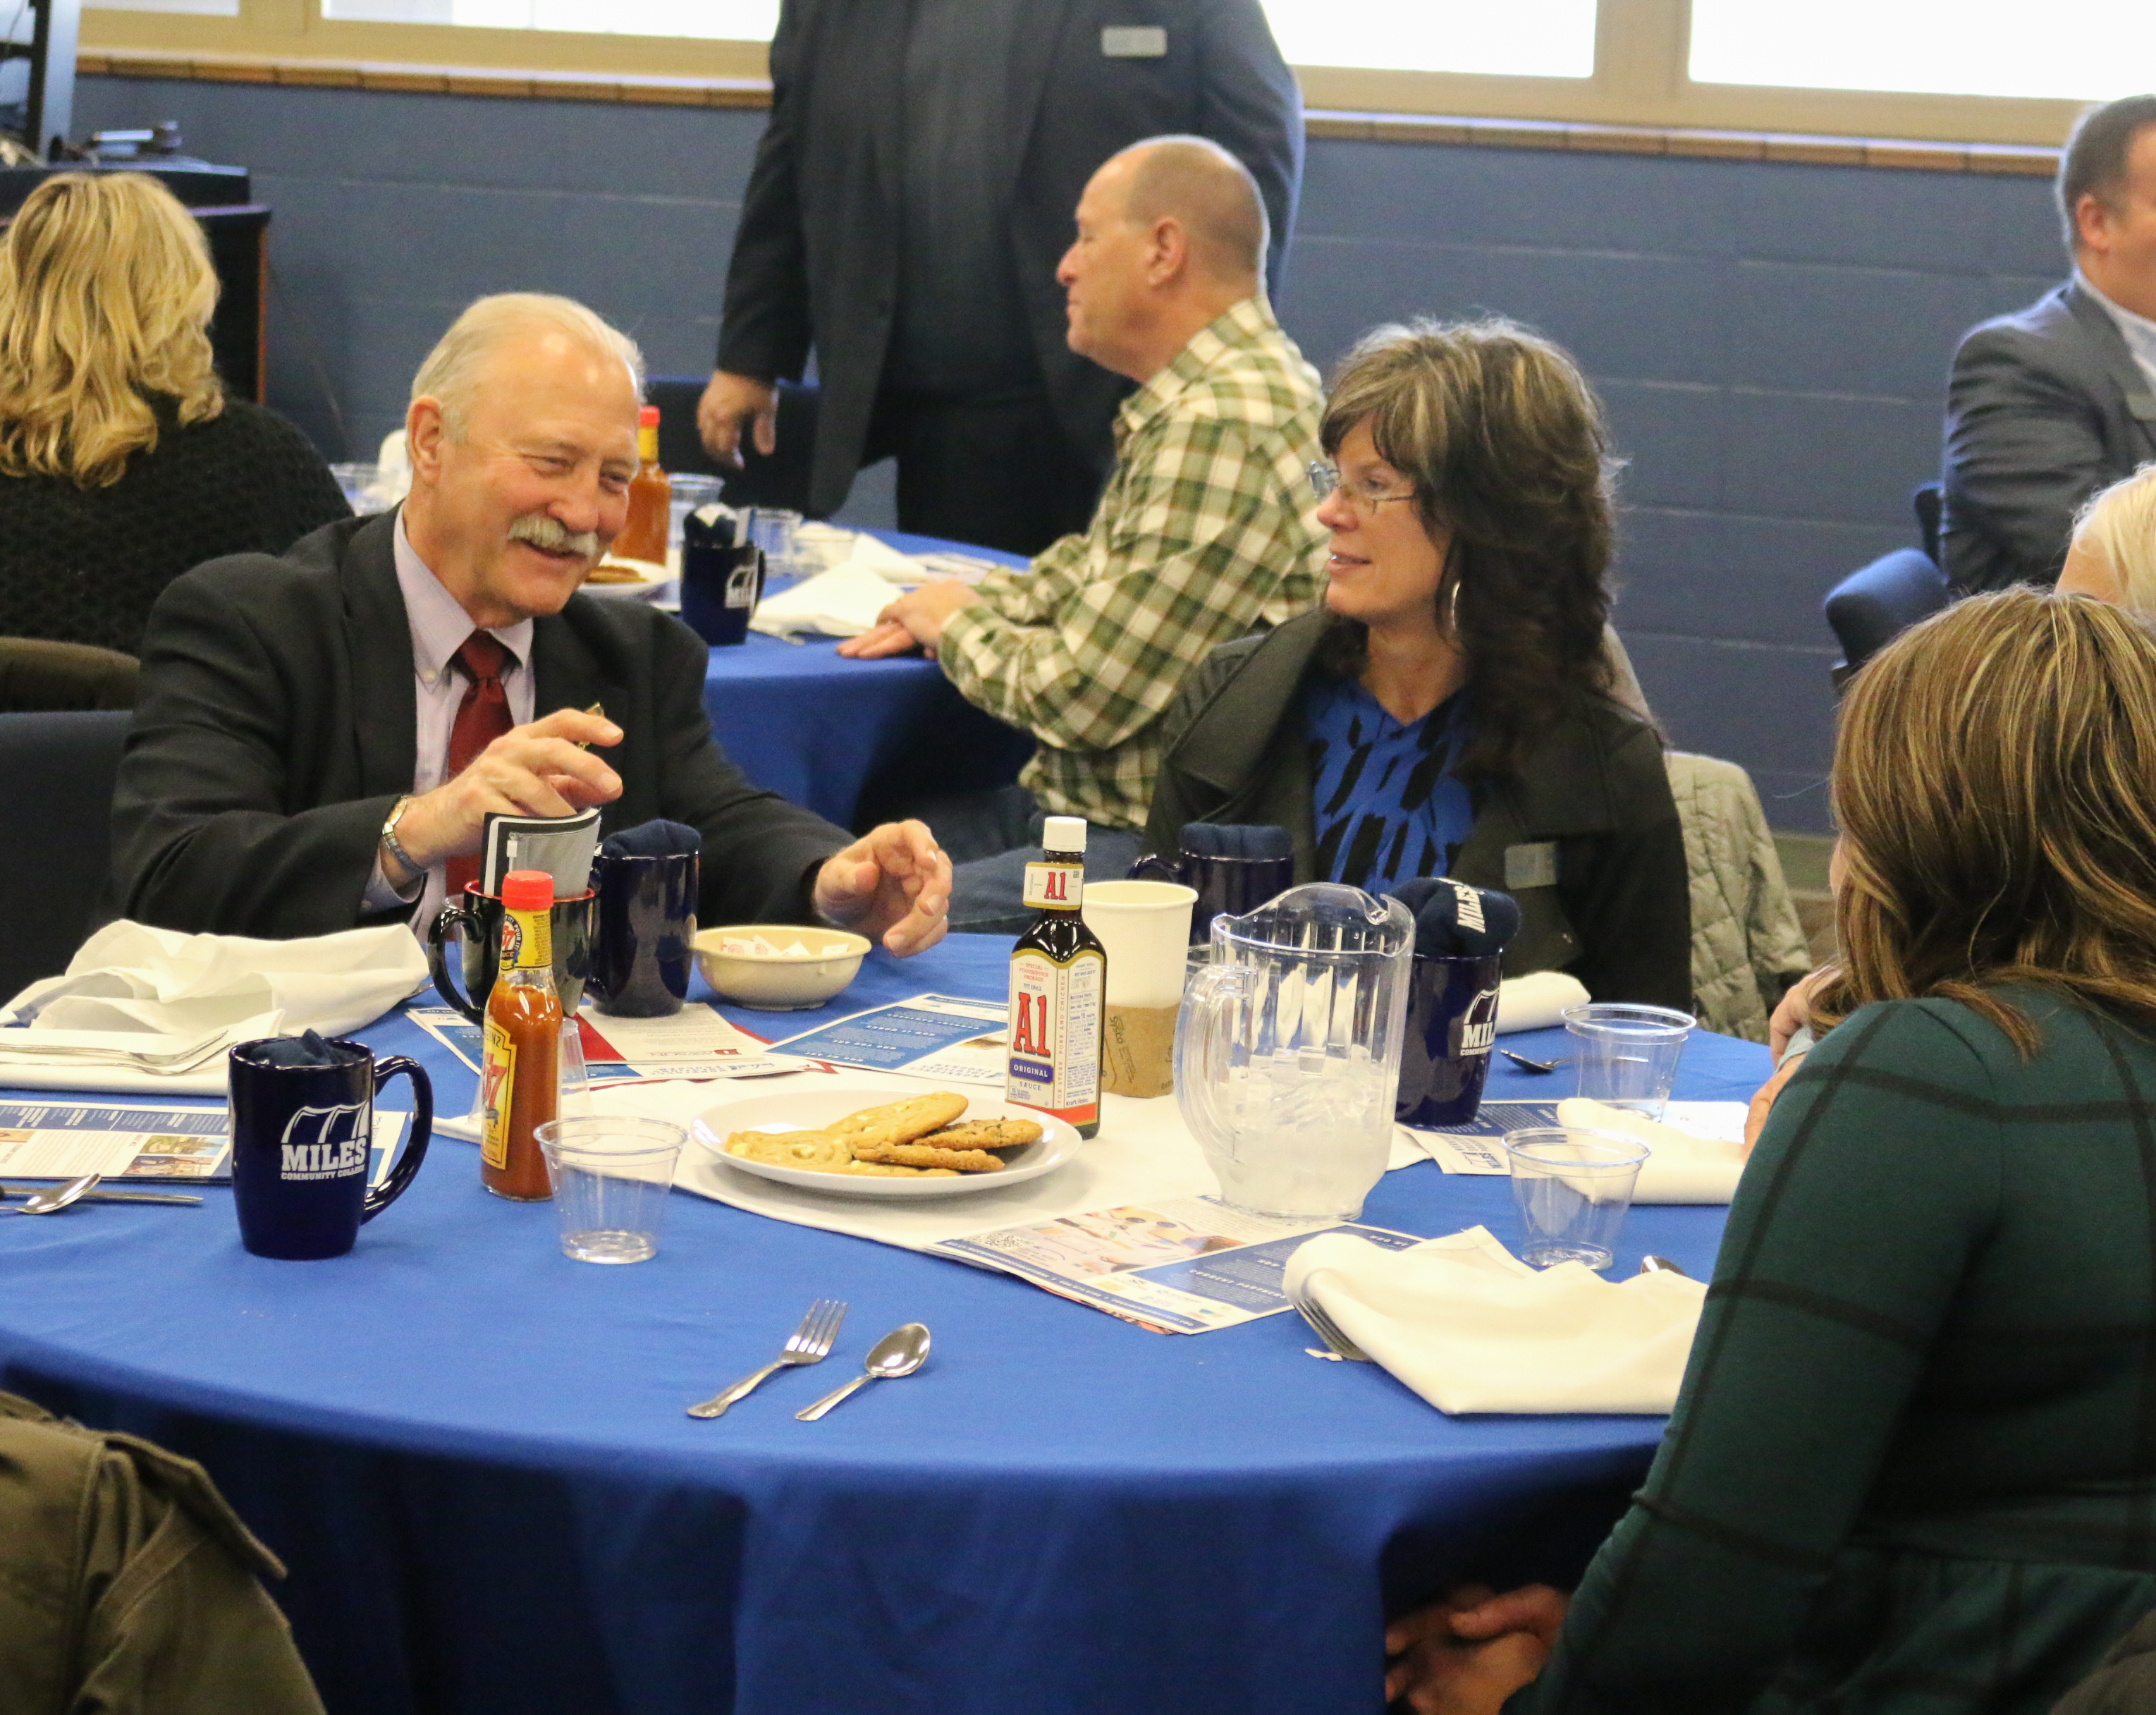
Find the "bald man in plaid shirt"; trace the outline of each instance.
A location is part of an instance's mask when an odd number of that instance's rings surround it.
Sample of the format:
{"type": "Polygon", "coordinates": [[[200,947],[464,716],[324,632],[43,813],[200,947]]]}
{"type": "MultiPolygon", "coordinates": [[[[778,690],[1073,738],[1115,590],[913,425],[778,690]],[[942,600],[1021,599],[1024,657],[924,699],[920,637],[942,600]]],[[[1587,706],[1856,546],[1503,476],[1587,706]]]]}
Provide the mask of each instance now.
{"type": "Polygon", "coordinates": [[[1223,149],[1199,138],[1163,138],[1138,143],[1109,160],[1091,181],[1077,209],[1077,237],[1058,270],[1067,295],[1071,348],[1139,383],[1117,416],[1116,464],[1088,531],[1055,542],[1027,570],[992,573],[978,585],[932,582],[891,603],[876,628],[840,646],[840,654],[867,658],[926,649],[968,701],[1040,740],[1016,788],[920,807],[955,861],[952,928],[1011,932],[1033,915],[1020,904],[1024,864],[1034,855],[1043,814],[1080,815],[1089,823],[1088,879],[1120,876],[1137,853],[1160,761],[1157,723],[1186,676],[1215,645],[1312,608],[1322,588],[1326,536],[1303,500],[1308,465],[1318,459],[1319,378],[1274,319],[1260,284],[1267,237],[1263,205],[1246,170],[1223,149]]]}

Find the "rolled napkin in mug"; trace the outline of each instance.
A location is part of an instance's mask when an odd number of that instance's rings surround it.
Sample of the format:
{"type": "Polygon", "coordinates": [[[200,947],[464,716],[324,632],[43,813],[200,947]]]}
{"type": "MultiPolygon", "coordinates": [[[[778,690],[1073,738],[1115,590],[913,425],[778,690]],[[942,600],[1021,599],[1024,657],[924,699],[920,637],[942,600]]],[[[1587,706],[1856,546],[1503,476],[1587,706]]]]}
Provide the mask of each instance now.
{"type": "Polygon", "coordinates": [[[1727,1204],[1733,1197],[1748,1153],[1743,1144],[1699,1137],[1629,1111],[1576,1096],[1559,1101],[1556,1112],[1560,1125],[1621,1133],[1644,1142],[1651,1153],[1637,1175],[1632,1199],[1635,1204],[1727,1204]]]}
{"type": "Polygon", "coordinates": [[[1427,1401],[1448,1414],[1662,1414],[1672,1409],[1705,1296],[1705,1283],[1666,1271],[1611,1282],[1575,1261],[1538,1271],[1511,1255],[1486,1229],[1479,1226],[1394,1252],[1344,1234],[1322,1235],[1301,1245],[1289,1259],[1283,1286],[1291,1299],[1314,1301],[1363,1352],[1427,1401]]]}
{"type": "Polygon", "coordinates": [[[607,836],[601,847],[602,855],[612,858],[671,856],[701,852],[701,834],[693,827],[662,819],[655,819],[607,836]]]}
{"type": "Polygon", "coordinates": [[[1501,1035],[1556,1027],[1563,1023],[1563,1009],[1588,1002],[1589,994],[1579,980],[1562,971],[1543,971],[1504,980],[1500,988],[1496,1031],[1501,1035]]]}
{"type": "Polygon", "coordinates": [[[1277,860],[1293,856],[1292,839],[1286,829],[1271,824],[1223,824],[1194,822],[1184,824],[1178,835],[1178,846],[1186,855],[1250,860],[1277,860]]]}
{"type": "Polygon", "coordinates": [[[254,1056],[262,1062],[281,1068],[312,1068],[338,1065],[351,1058],[351,1050],[340,1050],[311,1028],[298,1036],[276,1039],[260,1044],[254,1056]]]}
{"type": "Polygon", "coordinates": [[[1415,956],[1422,958],[1481,958],[1501,952],[1518,930],[1521,911],[1511,895],[1477,888],[1448,877],[1416,877],[1399,883],[1386,891],[1407,906],[1415,918],[1415,956]]]}

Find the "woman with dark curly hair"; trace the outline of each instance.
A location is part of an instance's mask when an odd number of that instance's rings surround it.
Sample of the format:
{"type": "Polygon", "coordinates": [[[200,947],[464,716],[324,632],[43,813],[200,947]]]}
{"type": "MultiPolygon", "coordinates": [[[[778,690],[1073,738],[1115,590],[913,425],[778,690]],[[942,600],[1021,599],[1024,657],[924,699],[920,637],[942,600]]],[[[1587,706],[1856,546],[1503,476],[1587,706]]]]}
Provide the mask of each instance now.
{"type": "Polygon", "coordinates": [[[1185,823],[1267,823],[1291,831],[1299,881],[1330,880],[1376,890],[1415,875],[1445,875],[1517,897],[1523,923],[1506,957],[1507,974],[1566,968],[1598,999],[1690,1005],[1690,914],[1684,845],[1656,729],[1618,700],[1605,639],[1612,532],[1607,429],[1591,388],[1564,352],[1511,322],[1488,321],[1381,327],[1361,341],[1337,376],[1321,433],[1331,465],[1312,467],[1332,548],[1323,609],[1215,650],[1166,716],[1166,755],[1147,831],[1153,850],[1173,850],[1185,823]]]}

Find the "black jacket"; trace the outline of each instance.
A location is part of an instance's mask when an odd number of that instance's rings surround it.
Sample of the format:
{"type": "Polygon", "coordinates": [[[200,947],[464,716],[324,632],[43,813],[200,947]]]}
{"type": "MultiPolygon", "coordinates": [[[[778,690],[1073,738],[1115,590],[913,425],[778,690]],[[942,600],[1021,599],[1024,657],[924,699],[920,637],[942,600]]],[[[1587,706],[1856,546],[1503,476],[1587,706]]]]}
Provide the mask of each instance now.
{"type": "MultiPolygon", "coordinates": [[[[303,539],[285,556],[239,555],[200,567],[170,584],[149,618],[136,711],[119,772],[114,809],[114,864],[118,907],[126,917],[176,930],[284,938],[331,932],[374,921],[359,910],[389,808],[413,788],[417,702],[409,626],[394,571],[393,514],[331,524],[303,539]]],[[[601,816],[608,831],[662,816],[698,828],[703,836],[701,922],[808,921],[807,885],[820,862],[850,842],[848,834],[749,783],[720,752],[702,701],[706,646],[676,619],[639,604],[578,595],[534,628],[535,716],[600,703],[625,737],[605,754],[624,788],[601,816]]]]}
{"type": "MultiPolygon", "coordinates": [[[[895,0],[784,0],[770,55],[773,106],[745,193],[729,271],[717,363],[723,371],[760,377],[799,377],[813,345],[821,391],[809,505],[820,516],[843,504],[865,439],[892,327],[898,280],[901,89],[909,7],[895,0]]],[[[1013,182],[1010,239],[1016,276],[1050,399],[1070,443],[1108,470],[1111,419],[1128,383],[1067,349],[1065,298],[1054,274],[1074,234],[1073,212],[1089,177],[1114,152],[1148,136],[1173,132],[1206,135],[1234,152],[1254,173],[1268,206],[1275,285],[1292,225],[1304,146],[1300,98],[1256,0],[1152,0],[1136,11],[1119,0],[1033,0],[1016,60],[978,67],[981,98],[1001,100],[1013,182]],[[1165,52],[1155,59],[1104,54],[1103,28],[1136,23],[1165,29],[1165,52]]]]}
{"type": "Polygon", "coordinates": [[[1953,362],[1946,421],[1942,556],[1949,580],[1958,594],[2002,589],[2020,581],[2048,586],[2059,577],[2075,512],[2093,493],[2156,457],[2156,396],[2104,306],[2071,280],[2028,309],[1984,323],[1964,336],[1953,362]]]}
{"type": "MultiPolygon", "coordinates": [[[[1475,821],[1450,874],[1470,885],[1512,892],[1522,907],[1522,927],[1504,957],[1507,976],[1561,968],[1577,976],[1594,999],[1691,1008],[1690,890],[1681,828],[1655,729],[1614,704],[1601,704],[1560,724],[1538,744],[1517,783],[1473,792],[1475,821]],[[1507,887],[1507,850],[1555,844],[1556,884],[1507,887]]],[[[1173,852],[1184,823],[1269,824],[1287,828],[1294,841],[1298,881],[1313,880],[1314,823],[1312,777],[1301,702],[1328,618],[1323,612],[1303,615],[1269,633],[1216,647],[1163,716],[1166,751],[1146,833],[1150,850],[1173,852]]]]}

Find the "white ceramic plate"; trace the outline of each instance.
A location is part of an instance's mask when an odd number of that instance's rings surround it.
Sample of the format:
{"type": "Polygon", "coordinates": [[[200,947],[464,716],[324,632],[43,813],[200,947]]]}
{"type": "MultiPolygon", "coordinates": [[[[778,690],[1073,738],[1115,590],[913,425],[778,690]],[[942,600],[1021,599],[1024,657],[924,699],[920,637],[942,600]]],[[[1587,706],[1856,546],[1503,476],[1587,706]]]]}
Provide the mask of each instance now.
{"type": "Polygon", "coordinates": [[[799,1091],[730,1102],[708,1110],[692,1122],[692,1136],[713,1158],[732,1170],[828,1194],[856,1198],[907,1199],[967,1195],[1018,1184],[1050,1173],[1075,1155],[1083,1141],[1068,1122],[998,1100],[973,1095],[962,1121],[1015,1118],[1034,1121],[1042,1126],[1044,1136],[1034,1143],[1004,1153],[1008,1166],[1001,1172],[960,1174],[957,1178],[879,1178],[820,1172],[746,1159],[725,1153],[725,1144],[731,1133],[751,1130],[784,1132],[820,1128],[863,1109],[925,1093],[919,1085],[904,1088],[799,1091]]]}

